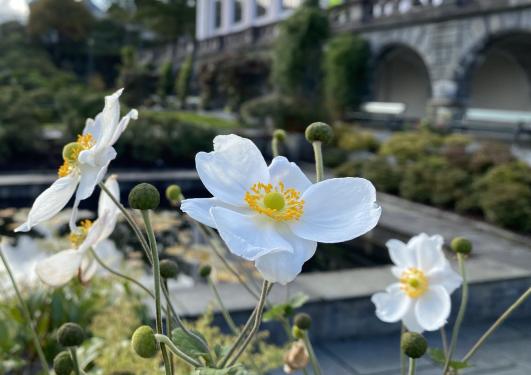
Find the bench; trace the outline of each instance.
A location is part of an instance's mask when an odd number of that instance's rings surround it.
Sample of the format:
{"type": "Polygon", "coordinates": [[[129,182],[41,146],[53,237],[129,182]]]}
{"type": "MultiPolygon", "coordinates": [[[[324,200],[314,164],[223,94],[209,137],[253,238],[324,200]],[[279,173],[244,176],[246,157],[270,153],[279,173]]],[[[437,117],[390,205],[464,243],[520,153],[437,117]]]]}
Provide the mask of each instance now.
{"type": "Polygon", "coordinates": [[[347,116],[347,120],[363,121],[373,124],[382,124],[387,128],[398,130],[402,128],[405,121],[404,114],[406,110],[406,106],[404,103],[394,102],[375,102],[369,102],[363,103],[360,107],[361,111],[348,114],[347,116]]]}
{"type": "Polygon", "coordinates": [[[531,135],[531,112],[523,111],[500,110],[496,109],[470,108],[465,111],[461,120],[453,124],[452,128],[456,130],[486,132],[512,134],[515,141],[522,135],[531,135]]]}

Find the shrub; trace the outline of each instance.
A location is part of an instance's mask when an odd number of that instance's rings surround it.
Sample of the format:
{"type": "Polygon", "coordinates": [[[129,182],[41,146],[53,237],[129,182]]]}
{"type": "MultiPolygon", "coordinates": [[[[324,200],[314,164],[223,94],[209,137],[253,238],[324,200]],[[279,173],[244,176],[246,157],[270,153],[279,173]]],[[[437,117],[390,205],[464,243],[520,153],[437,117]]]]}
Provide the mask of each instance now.
{"type": "Polygon", "coordinates": [[[372,182],[379,191],[391,193],[398,193],[400,182],[402,177],[398,166],[389,159],[389,158],[381,156],[376,156],[363,162],[362,171],[362,176],[372,182]]]}
{"type": "Polygon", "coordinates": [[[493,187],[511,183],[519,183],[525,185],[531,186],[531,168],[526,163],[517,161],[498,166],[492,169],[478,181],[478,190],[487,190],[493,187]]]}
{"type": "Polygon", "coordinates": [[[525,232],[531,232],[531,186],[513,182],[495,186],[482,193],[480,199],[480,204],[486,218],[494,224],[525,232]]]}
{"type": "Polygon", "coordinates": [[[400,195],[407,199],[423,203],[430,203],[432,198],[432,191],[435,183],[437,172],[449,167],[448,164],[442,157],[433,156],[410,163],[405,166],[403,177],[399,187],[400,195]]]}
{"type": "Polygon", "coordinates": [[[165,98],[166,96],[171,95],[174,87],[174,83],[175,79],[174,78],[173,65],[170,61],[166,61],[162,66],[159,73],[158,82],[158,86],[157,90],[158,94],[161,98],[165,98]]]}
{"type": "Polygon", "coordinates": [[[175,85],[175,89],[181,108],[185,108],[190,84],[190,80],[192,72],[193,66],[193,57],[190,53],[182,63],[180,67],[175,85]]]}
{"type": "Polygon", "coordinates": [[[326,46],[324,60],[324,88],[325,100],[333,118],[338,119],[344,116],[346,110],[357,108],[361,102],[363,93],[366,85],[367,73],[367,68],[369,56],[369,48],[367,42],[360,37],[349,34],[344,34],[334,37],[326,46]]]}
{"type": "Polygon", "coordinates": [[[498,142],[490,141],[488,142],[484,142],[473,154],[470,163],[470,170],[474,172],[481,173],[485,172],[492,167],[514,161],[514,158],[508,145],[498,142]]]}
{"type": "Polygon", "coordinates": [[[416,161],[423,157],[437,154],[443,142],[443,137],[428,131],[407,131],[393,134],[380,148],[379,153],[384,156],[393,156],[401,163],[408,161],[416,161]]]}
{"type": "Polygon", "coordinates": [[[341,126],[335,128],[337,142],[337,146],[341,149],[348,151],[369,151],[374,152],[378,150],[380,146],[380,143],[372,132],[356,128],[341,126]]]}
{"type": "Polygon", "coordinates": [[[450,207],[454,206],[454,204],[465,196],[470,193],[471,178],[465,170],[455,167],[450,167],[442,169],[436,171],[431,199],[432,203],[439,206],[450,207]]]}
{"type": "Polygon", "coordinates": [[[334,170],[335,175],[339,177],[353,177],[362,175],[362,162],[358,160],[349,160],[336,167],[334,170]]]}

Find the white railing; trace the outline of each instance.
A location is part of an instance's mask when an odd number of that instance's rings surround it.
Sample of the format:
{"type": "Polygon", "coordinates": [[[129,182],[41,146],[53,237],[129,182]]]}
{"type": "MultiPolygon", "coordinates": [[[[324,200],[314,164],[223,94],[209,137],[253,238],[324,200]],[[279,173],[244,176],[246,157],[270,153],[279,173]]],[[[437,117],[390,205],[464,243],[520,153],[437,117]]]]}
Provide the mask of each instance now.
{"type": "Polygon", "coordinates": [[[372,6],[372,14],[374,18],[388,17],[397,14],[404,14],[424,8],[437,7],[448,4],[455,4],[457,0],[376,0],[372,6]]]}

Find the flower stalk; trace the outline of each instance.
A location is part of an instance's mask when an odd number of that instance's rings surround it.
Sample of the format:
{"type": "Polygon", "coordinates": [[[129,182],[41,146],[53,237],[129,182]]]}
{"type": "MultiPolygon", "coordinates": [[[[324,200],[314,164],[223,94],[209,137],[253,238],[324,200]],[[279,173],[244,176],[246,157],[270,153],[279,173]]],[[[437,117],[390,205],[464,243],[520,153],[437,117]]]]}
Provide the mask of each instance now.
{"type": "Polygon", "coordinates": [[[32,318],[28,307],[23,299],[10,267],[1,247],[0,248],[0,257],[3,263],[15,291],[16,296],[20,305],[23,315],[28,324],[32,338],[33,338],[35,349],[39,358],[42,367],[45,374],[48,375],[50,373],[47,361],[41,346],[39,338],[35,330],[35,325],[32,318]]]}
{"type": "Polygon", "coordinates": [[[69,350],[72,360],[75,374],[77,375],[81,375],[81,371],[79,365],[76,349],[75,347],[70,347],[69,350]]]}
{"type": "Polygon", "coordinates": [[[452,331],[452,335],[450,344],[443,371],[443,374],[446,374],[449,368],[454,353],[456,349],[460,328],[463,321],[465,315],[468,298],[468,281],[466,276],[465,259],[465,255],[461,253],[457,253],[457,257],[459,266],[459,271],[461,275],[463,281],[462,286],[462,293],[460,306],[458,312],[457,318],[452,331]]]}
{"type": "MultiPolygon", "coordinates": [[[[163,334],[162,324],[161,301],[161,282],[159,260],[156,241],[151,223],[149,211],[147,210],[141,210],[141,212],[145,225],[151,251],[153,263],[152,268],[154,276],[155,302],[156,318],[156,329],[158,334],[163,334]]],[[[171,375],[171,367],[169,363],[168,353],[164,344],[161,344],[161,350],[162,352],[166,375],[171,375]]]]}
{"type": "Polygon", "coordinates": [[[156,341],[161,344],[161,348],[165,346],[174,354],[186,362],[195,367],[201,367],[202,365],[200,362],[189,356],[178,348],[166,335],[160,334],[155,334],[156,341]]]}
{"type": "Polygon", "coordinates": [[[307,332],[305,331],[304,330],[303,336],[303,340],[309,355],[310,361],[311,362],[313,371],[315,375],[320,375],[322,374],[318,360],[310,340],[307,332]]]}
{"type": "Polygon", "coordinates": [[[414,358],[410,358],[409,361],[409,371],[408,375],[415,375],[416,365],[416,359],[414,358]]]}
{"type": "Polygon", "coordinates": [[[239,331],[235,323],[229,313],[224,304],[217,288],[215,284],[210,276],[208,276],[207,281],[215,297],[221,312],[226,322],[233,334],[238,335],[239,331]]]}
{"type": "Polygon", "coordinates": [[[313,141],[312,144],[314,152],[315,161],[316,173],[316,182],[319,182],[323,180],[324,172],[323,160],[322,151],[322,142],[320,141],[313,141]]]}
{"type": "Polygon", "coordinates": [[[484,343],[493,332],[525,301],[531,296],[531,286],[523,295],[501,315],[498,319],[483,335],[473,346],[466,355],[462,359],[463,362],[467,362],[477,351],[484,343]]]}
{"type": "MultiPolygon", "coordinates": [[[[401,375],[406,375],[407,369],[406,365],[407,361],[406,355],[405,354],[401,347],[400,348],[400,355],[401,371],[401,375]]],[[[401,329],[401,343],[403,338],[403,337],[407,330],[404,324],[402,324],[401,329]]]]}

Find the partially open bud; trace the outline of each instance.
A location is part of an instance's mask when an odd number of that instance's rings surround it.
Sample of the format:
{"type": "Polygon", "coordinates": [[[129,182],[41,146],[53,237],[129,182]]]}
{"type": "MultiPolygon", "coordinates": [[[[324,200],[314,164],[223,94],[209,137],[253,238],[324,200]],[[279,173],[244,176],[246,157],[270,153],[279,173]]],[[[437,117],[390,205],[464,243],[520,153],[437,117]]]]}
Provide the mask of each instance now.
{"type": "Polygon", "coordinates": [[[145,358],[153,358],[157,354],[158,350],[158,345],[152,328],[146,325],[138,327],[134,332],[131,340],[133,349],[140,357],[145,358]]]}
{"type": "Polygon", "coordinates": [[[62,154],[64,160],[70,163],[72,163],[76,162],[79,155],[84,149],[83,145],[77,142],[71,142],[69,143],[63,147],[62,154]]]}
{"type": "Polygon", "coordinates": [[[333,129],[328,124],[321,122],[316,122],[311,124],[306,128],[305,133],[306,138],[310,143],[315,142],[321,142],[324,144],[330,143],[333,138],[333,129]]]}
{"type": "Polygon", "coordinates": [[[175,278],[178,274],[178,266],[176,262],[172,260],[166,259],[160,261],[160,273],[162,277],[166,279],[175,278]]]}
{"type": "Polygon", "coordinates": [[[308,330],[311,326],[312,320],[310,316],[308,314],[304,313],[297,313],[299,314],[295,315],[294,322],[295,326],[303,330],[308,330]]]}
{"type": "Polygon", "coordinates": [[[208,264],[201,266],[201,267],[199,271],[199,275],[203,278],[207,278],[210,276],[212,269],[213,268],[209,265],[208,264]]]}
{"type": "Polygon", "coordinates": [[[304,369],[308,364],[309,360],[309,355],[303,341],[300,340],[293,343],[288,351],[284,356],[284,372],[289,374],[294,372],[298,370],[304,369]]]}
{"type": "Polygon", "coordinates": [[[140,183],[133,188],[129,194],[128,198],[130,207],[135,209],[144,210],[155,209],[159,206],[160,202],[160,195],[156,187],[148,183],[140,183]]]}
{"type": "Polygon", "coordinates": [[[165,194],[167,199],[174,205],[178,205],[184,198],[182,194],[182,190],[181,190],[180,186],[176,185],[177,184],[172,184],[166,188],[165,194]]]}
{"type": "Polygon", "coordinates": [[[66,351],[58,353],[55,357],[53,361],[53,369],[57,375],[70,375],[74,370],[74,365],[70,353],[66,351]]]}
{"type": "Polygon", "coordinates": [[[284,130],[280,129],[276,129],[273,133],[273,138],[281,142],[285,140],[287,136],[287,134],[284,130]]]}
{"type": "Polygon", "coordinates": [[[297,339],[301,339],[304,338],[304,330],[301,329],[295,325],[292,328],[292,336],[297,339]]]}
{"type": "Polygon", "coordinates": [[[401,344],[401,348],[404,354],[411,358],[416,359],[421,357],[425,354],[428,347],[427,341],[421,334],[414,332],[407,332],[402,335],[401,344]]]}
{"type": "Polygon", "coordinates": [[[470,254],[472,250],[472,243],[467,239],[463,237],[457,237],[452,240],[451,244],[451,248],[454,252],[466,255],[470,254]]]}
{"type": "Polygon", "coordinates": [[[58,341],[62,346],[67,347],[71,347],[80,346],[85,339],[85,335],[83,329],[78,324],[69,322],[64,324],[58,329],[57,333],[57,337],[58,341]]]}

